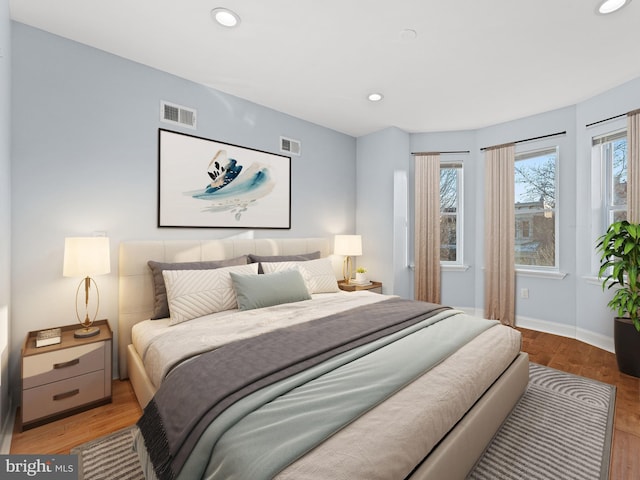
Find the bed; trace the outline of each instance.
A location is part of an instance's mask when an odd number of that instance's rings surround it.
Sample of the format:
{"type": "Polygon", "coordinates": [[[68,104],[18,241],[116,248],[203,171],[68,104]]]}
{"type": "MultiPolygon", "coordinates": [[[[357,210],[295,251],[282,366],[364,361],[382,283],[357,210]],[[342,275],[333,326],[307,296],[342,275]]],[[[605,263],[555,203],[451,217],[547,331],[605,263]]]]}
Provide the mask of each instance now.
{"type": "MultiPolygon", "coordinates": [[[[524,391],[528,381],[528,357],[521,351],[518,331],[450,309],[368,292],[344,292],[322,286],[332,272],[334,281],[341,276],[341,259],[331,257],[331,241],[324,238],[292,239],[231,239],[196,241],[134,241],[121,243],[119,261],[119,304],[118,337],[120,378],[129,378],[141,407],[146,408],[134,443],[147,478],[271,478],[286,479],[395,478],[428,479],[464,478],[524,391]],[[208,382],[224,383],[230,380],[216,376],[228,371],[238,378],[233,368],[209,368],[202,365],[223,365],[228,345],[242,345],[231,365],[242,364],[255,373],[265,361],[253,365],[244,355],[254,347],[283,353],[296,348],[278,348],[281,332],[294,332],[295,344],[313,352],[315,338],[349,330],[352,323],[360,323],[373,332],[387,332],[332,357],[315,363],[293,371],[289,377],[269,381],[273,386],[258,385],[212,421],[189,423],[180,416],[185,412],[208,411],[212,405],[201,405],[207,385],[199,372],[208,372],[208,382]],[[215,313],[203,315],[190,304],[177,304],[176,286],[185,279],[201,282],[204,275],[227,275],[221,270],[233,272],[235,299],[244,310],[214,308],[215,313]],[[157,314],[154,281],[158,271],[149,269],[149,259],[174,272],[166,274],[171,317],[148,320],[157,314]],[[245,266],[217,264],[217,273],[190,273],[181,269],[184,262],[233,261],[246,255],[264,261],[249,268],[267,268],[261,275],[245,266]],[[314,409],[299,401],[329,385],[340,393],[316,402],[314,409]],[[276,296],[286,291],[284,298],[263,308],[260,301],[267,277],[276,296]],[[421,349],[432,353],[446,347],[450,349],[414,368],[414,358],[422,357],[421,349]],[[308,298],[295,297],[302,281],[310,293],[308,298]],[[156,448],[151,440],[168,435],[170,442],[156,448]],[[430,340],[414,340],[425,331],[436,332],[430,340]],[[176,454],[159,469],[158,458],[167,458],[167,450],[176,454]],[[360,392],[346,394],[344,386],[354,383],[360,392]],[[354,371],[367,372],[361,381],[353,382],[354,371]],[[225,422],[235,425],[223,434],[217,432],[225,422]],[[336,404],[346,417],[330,413],[336,404]],[[238,418],[224,416],[237,410],[242,412],[238,418]],[[177,442],[191,447],[171,450],[177,442]],[[161,425],[168,431],[154,432],[155,425],[161,425]],[[460,335],[460,346],[449,340],[460,335]],[[417,352],[407,350],[412,341],[417,352]],[[268,444],[257,442],[262,435],[268,444]],[[275,437],[283,437],[276,446],[275,437]]],[[[354,338],[363,336],[354,330],[354,338]]],[[[272,362],[291,361],[279,358],[272,362]]]]}

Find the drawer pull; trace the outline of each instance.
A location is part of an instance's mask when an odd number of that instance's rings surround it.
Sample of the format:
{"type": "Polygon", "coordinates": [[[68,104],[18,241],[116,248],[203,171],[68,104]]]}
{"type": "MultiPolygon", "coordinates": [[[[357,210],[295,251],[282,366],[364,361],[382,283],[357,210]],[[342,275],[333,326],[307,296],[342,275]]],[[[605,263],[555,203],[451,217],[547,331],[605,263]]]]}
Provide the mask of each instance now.
{"type": "Polygon", "coordinates": [[[63,393],[57,394],[53,396],[53,400],[56,401],[61,400],[72,397],[80,393],[80,389],[76,389],[63,393]]]}
{"type": "Polygon", "coordinates": [[[54,364],[53,367],[55,369],[60,369],[80,364],[80,360],[81,359],[77,358],[72,360],[65,362],[54,364]]]}

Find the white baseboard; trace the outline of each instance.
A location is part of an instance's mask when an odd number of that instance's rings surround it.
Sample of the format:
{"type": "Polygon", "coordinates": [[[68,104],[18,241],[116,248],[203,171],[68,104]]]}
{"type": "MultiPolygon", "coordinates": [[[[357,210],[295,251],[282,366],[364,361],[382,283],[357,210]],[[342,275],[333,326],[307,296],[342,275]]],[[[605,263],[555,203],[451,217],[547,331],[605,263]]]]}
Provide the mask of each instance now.
{"type": "Polygon", "coordinates": [[[12,437],[16,415],[16,409],[13,408],[11,404],[8,409],[9,414],[7,419],[1,427],[0,434],[0,454],[9,454],[11,445],[12,437]]]}
{"type": "MultiPolygon", "coordinates": [[[[559,324],[555,322],[546,321],[524,316],[516,316],[516,326],[528,329],[557,335],[575,339],[615,354],[614,342],[613,338],[597,333],[570,325],[559,324]]],[[[468,314],[475,316],[483,317],[485,313],[481,310],[473,307],[455,307],[456,309],[461,310],[468,314]]]]}
{"type": "Polygon", "coordinates": [[[576,333],[576,339],[589,344],[610,352],[615,354],[615,349],[614,342],[613,338],[587,330],[577,328],[576,333]]]}
{"type": "Polygon", "coordinates": [[[576,338],[576,327],[571,325],[561,324],[554,322],[536,319],[535,318],[520,316],[516,316],[516,326],[524,328],[571,338],[576,338]]]}
{"type": "Polygon", "coordinates": [[[574,326],[561,324],[527,317],[516,316],[516,326],[524,328],[544,332],[575,339],[594,346],[601,349],[614,353],[614,349],[613,338],[574,326]]]}

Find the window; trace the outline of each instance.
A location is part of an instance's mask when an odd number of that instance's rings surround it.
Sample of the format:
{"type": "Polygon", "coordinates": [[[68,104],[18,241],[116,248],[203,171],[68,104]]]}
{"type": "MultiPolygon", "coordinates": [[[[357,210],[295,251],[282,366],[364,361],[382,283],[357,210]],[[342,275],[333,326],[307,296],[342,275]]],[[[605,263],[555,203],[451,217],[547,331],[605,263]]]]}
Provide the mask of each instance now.
{"type": "Polygon", "coordinates": [[[535,267],[556,268],[557,262],[556,228],[557,224],[557,179],[558,147],[554,147],[516,154],[514,167],[515,195],[515,263],[517,267],[535,267]]]}
{"type": "Polygon", "coordinates": [[[603,177],[604,181],[603,202],[604,223],[605,227],[616,221],[626,220],[627,214],[627,139],[626,130],[613,133],[593,138],[594,155],[599,156],[604,171],[603,177]]]}
{"type": "Polygon", "coordinates": [[[589,246],[591,253],[591,272],[596,276],[600,266],[600,258],[594,247],[599,237],[604,234],[610,223],[627,219],[627,135],[626,118],[597,127],[591,134],[591,174],[590,197],[590,211],[591,237],[589,246]]]}
{"type": "Polygon", "coordinates": [[[462,203],[462,163],[458,162],[449,162],[447,163],[441,163],[440,174],[440,259],[442,263],[451,263],[462,264],[462,219],[461,215],[462,203]]]}

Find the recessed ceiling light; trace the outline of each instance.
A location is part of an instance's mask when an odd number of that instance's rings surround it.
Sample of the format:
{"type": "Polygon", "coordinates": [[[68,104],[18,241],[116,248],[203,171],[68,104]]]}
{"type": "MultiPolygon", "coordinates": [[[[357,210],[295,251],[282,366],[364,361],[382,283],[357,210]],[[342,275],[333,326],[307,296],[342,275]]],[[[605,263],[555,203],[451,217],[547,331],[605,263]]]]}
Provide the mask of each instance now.
{"type": "Polygon", "coordinates": [[[219,7],[211,10],[211,15],[214,20],[219,24],[225,27],[232,28],[236,26],[240,23],[240,17],[234,12],[226,8],[219,7]]]}
{"type": "Polygon", "coordinates": [[[620,9],[629,3],[632,0],[602,0],[597,8],[597,12],[604,15],[612,13],[620,9]]]}
{"type": "Polygon", "coordinates": [[[384,98],[382,94],[380,93],[372,93],[368,95],[368,100],[372,101],[373,102],[378,102],[382,100],[384,98]]]}

